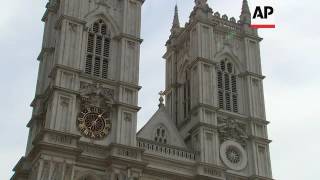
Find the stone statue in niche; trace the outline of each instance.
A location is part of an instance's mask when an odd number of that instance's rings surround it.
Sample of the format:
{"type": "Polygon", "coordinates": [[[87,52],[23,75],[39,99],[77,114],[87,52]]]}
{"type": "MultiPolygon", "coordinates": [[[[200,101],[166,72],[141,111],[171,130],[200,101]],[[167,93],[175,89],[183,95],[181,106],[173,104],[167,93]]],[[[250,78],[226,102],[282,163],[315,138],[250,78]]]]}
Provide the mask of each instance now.
{"type": "Polygon", "coordinates": [[[246,131],[246,126],[243,124],[234,119],[228,118],[225,119],[221,118],[219,119],[218,120],[219,124],[218,126],[219,136],[222,142],[229,140],[233,140],[238,142],[244,146],[245,146],[247,138],[248,138],[246,131]]]}

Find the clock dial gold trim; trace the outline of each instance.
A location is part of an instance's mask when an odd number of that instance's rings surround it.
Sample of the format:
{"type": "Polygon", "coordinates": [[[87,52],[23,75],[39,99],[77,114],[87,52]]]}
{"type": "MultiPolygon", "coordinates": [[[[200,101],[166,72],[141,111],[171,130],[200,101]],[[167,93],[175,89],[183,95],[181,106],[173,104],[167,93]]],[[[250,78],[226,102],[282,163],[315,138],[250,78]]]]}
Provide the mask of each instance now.
{"type": "Polygon", "coordinates": [[[100,108],[96,107],[88,107],[80,112],[78,116],[77,122],[78,128],[82,135],[88,138],[95,139],[102,139],[109,135],[112,127],[110,116],[110,112],[104,111],[100,108]]]}

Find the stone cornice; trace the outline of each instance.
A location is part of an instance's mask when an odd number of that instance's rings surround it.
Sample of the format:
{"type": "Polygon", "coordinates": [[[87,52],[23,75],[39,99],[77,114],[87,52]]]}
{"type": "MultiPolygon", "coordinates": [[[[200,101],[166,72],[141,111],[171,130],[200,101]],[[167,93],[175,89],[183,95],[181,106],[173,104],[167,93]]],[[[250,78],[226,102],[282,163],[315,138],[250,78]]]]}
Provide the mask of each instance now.
{"type": "Polygon", "coordinates": [[[271,143],[273,141],[265,138],[264,138],[252,135],[250,135],[249,138],[249,140],[253,140],[257,142],[262,144],[266,144],[266,145],[271,143]]]}
{"type": "Polygon", "coordinates": [[[270,122],[264,119],[252,117],[248,117],[248,121],[251,121],[257,124],[267,125],[271,123],[270,122]]]}
{"type": "Polygon", "coordinates": [[[115,102],[115,104],[113,105],[117,106],[121,106],[126,108],[135,110],[137,113],[141,108],[142,107],[131,105],[132,104],[128,104],[120,102],[115,102]]]}
{"type": "Polygon", "coordinates": [[[82,137],[79,135],[73,134],[60,131],[49,129],[43,128],[45,129],[43,129],[37,134],[32,143],[35,145],[39,142],[43,140],[44,136],[44,135],[48,134],[52,134],[64,136],[67,136],[77,140],[78,140],[82,137]]]}
{"type": "Polygon", "coordinates": [[[180,129],[189,124],[191,120],[191,115],[195,113],[197,113],[197,112],[199,108],[203,108],[207,110],[209,110],[213,112],[217,112],[219,109],[219,108],[212,105],[200,103],[199,103],[193,107],[190,112],[188,116],[184,122],[178,125],[178,129],[180,129]]]}
{"type": "Polygon", "coordinates": [[[190,133],[201,127],[209,128],[214,131],[217,131],[218,130],[218,126],[215,125],[202,122],[199,122],[195,124],[189,131],[190,133]]]}
{"type": "Polygon", "coordinates": [[[80,75],[81,78],[85,78],[89,80],[91,80],[98,83],[104,83],[112,85],[119,87],[120,86],[124,86],[137,90],[139,90],[143,87],[136,84],[120,81],[113,80],[109,79],[104,79],[92,76],[84,73],[85,72],[79,71],[81,72],[80,75]]]}
{"type": "Polygon", "coordinates": [[[250,180],[274,180],[276,179],[265,177],[260,176],[256,175],[252,175],[254,176],[250,176],[249,179],[250,180]]]}
{"type": "Polygon", "coordinates": [[[130,164],[132,168],[133,165],[134,166],[138,168],[144,168],[149,163],[142,161],[142,154],[144,151],[144,149],[136,147],[123,145],[114,143],[113,143],[108,146],[108,149],[110,152],[109,156],[106,159],[106,163],[107,165],[116,164],[122,164],[126,165],[130,164]]]}
{"type": "Polygon", "coordinates": [[[58,90],[59,91],[68,93],[76,95],[80,95],[80,93],[78,91],[72,90],[65,88],[57,86],[52,86],[53,91],[54,90],[58,90]]]}
{"type": "Polygon", "coordinates": [[[70,67],[71,66],[68,66],[60,64],[55,64],[50,73],[49,72],[49,77],[55,77],[55,76],[54,74],[58,71],[56,70],[61,69],[73,72],[74,73],[82,73],[82,71],[78,69],[70,67]]]}
{"type": "Polygon", "coordinates": [[[220,109],[219,108],[213,105],[201,103],[198,103],[198,104],[194,106],[191,110],[191,114],[197,111],[197,109],[202,108],[204,108],[210,110],[214,112],[218,112],[216,111],[220,109]]]}
{"type": "Polygon", "coordinates": [[[104,167],[106,163],[106,159],[104,158],[100,158],[89,155],[81,154],[77,157],[78,162],[77,165],[79,167],[88,168],[88,165],[90,165],[90,169],[93,169],[99,171],[103,171],[106,169],[102,168],[97,168],[100,167],[104,167]]]}
{"type": "Polygon", "coordinates": [[[46,53],[52,53],[56,50],[55,49],[54,47],[43,47],[41,50],[41,51],[38,56],[37,59],[38,61],[42,61],[43,59],[43,55],[46,53]]]}
{"type": "Polygon", "coordinates": [[[212,60],[200,57],[197,57],[192,60],[191,61],[191,62],[188,66],[189,69],[191,69],[196,63],[201,62],[206,63],[204,64],[209,64],[215,66],[217,63],[212,60]]]}
{"type": "Polygon", "coordinates": [[[85,78],[89,80],[91,80],[98,83],[103,83],[113,85],[119,87],[119,86],[123,86],[131,88],[137,90],[139,90],[143,87],[132,83],[131,83],[120,81],[113,80],[109,79],[104,79],[97,77],[96,77],[86,74],[81,70],[77,69],[67,66],[59,64],[54,65],[54,66],[49,74],[49,77],[54,78],[55,76],[55,71],[56,73],[58,69],[61,69],[73,72],[74,73],[79,74],[80,78],[85,78]]]}
{"type": "Polygon", "coordinates": [[[246,71],[241,73],[240,72],[239,77],[245,77],[249,76],[254,77],[261,80],[262,80],[266,78],[265,76],[252,72],[246,71]]]}
{"type": "Polygon", "coordinates": [[[169,85],[169,87],[167,87],[165,91],[163,93],[164,95],[168,95],[170,93],[176,88],[180,87],[184,84],[178,83],[171,83],[173,84],[169,85]]]}
{"type": "Polygon", "coordinates": [[[218,115],[223,115],[233,118],[241,120],[247,120],[248,118],[248,116],[238,113],[236,113],[224,110],[220,108],[218,111],[218,115]]]}
{"type": "MultiPolygon", "coordinates": [[[[153,167],[147,166],[144,170],[144,172],[148,172],[146,173],[151,174],[158,176],[159,177],[164,176],[168,177],[166,176],[172,177],[172,179],[178,179],[189,180],[193,180],[194,178],[194,172],[191,172],[189,173],[193,175],[188,175],[175,172],[170,171],[168,170],[160,169],[153,167]]],[[[158,158],[158,156],[151,156],[150,154],[150,158],[158,158]]]]}
{"type": "Polygon", "coordinates": [[[75,157],[80,155],[82,151],[77,147],[75,143],[78,142],[81,136],[63,132],[52,130],[46,129],[44,129],[38,133],[32,143],[34,146],[26,158],[31,162],[39,155],[42,154],[39,152],[43,151],[52,152],[54,153],[59,152],[65,155],[75,156],[75,157]],[[68,145],[57,142],[53,143],[50,139],[48,139],[50,135],[57,136],[66,137],[70,138],[70,140],[73,144],[68,145]]]}
{"type": "Polygon", "coordinates": [[[199,166],[204,166],[211,167],[223,170],[226,170],[227,168],[223,166],[220,166],[207,163],[202,162],[198,162],[194,165],[199,166]]]}
{"type": "Polygon", "coordinates": [[[83,20],[78,18],[66,15],[61,15],[56,22],[55,27],[55,29],[60,29],[61,27],[61,23],[62,25],[63,20],[67,20],[74,23],[81,25],[83,25],[83,27],[86,23],[87,22],[83,20]]]}
{"type": "Polygon", "coordinates": [[[26,127],[30,128],[32,123],[33,123],[33,121],[42,119],[43,117],[44,119],[44,115],[46,114],[42,113],[37,115],[32,115],[31,119],[30,120],[27,124],[26,127]]]}
{"type": "MultiPolygon", "coordinates": [[[[133,105],[120,102],[116,101],[115,101],[114,105],[116,106],[120,106],[125,107],[130,109],[134,109],[134,110],[138,111],[142,108],[134,105],[133,105]]],[[[80,92],[64,88],[57,86],[52,86],[52,89],[55,90],[56,90],[72,94],[76,95],[80,95],[80,92]]]]}
{"type": "Polygon", "coordinates": [[[243,37],[245,37],[250,38],[256,40],[260,42],[264,39],[259,37],[260,36],[249,34],[251,33],[243,33],[243,37]]]}
{"type": "Polygon", "coordinates": [[[113,37],[114,39],[119,40],[123,38],[130,39],[128,40],[139,42],[141,44],[143,41],[143,39],[141,39],[133,35],[128,34],[124,33],[121,33],[113,37]]]}
{"type": "Polygon", "coordinates": [[[117,84],[121,86],[123,86],[135,89],[136,90],[141,90],[142,86],[139,86],[135,84],[125,82],[121,81],[120,80],[117,84]]]}
{"type": "Polygon", "coordinates": [[[141,148],[133,146],[129,146],[121,144],[116,143],[112,143],[106,148],[110,150],[111,150],[111,149],[116,147],[125,148],[132,150],[143,152],[146,151],[142,148],[141,148]]]}
{"type": "Polygon", "coordinates": [[[79,76],[79,77],[84,79],[91,80],[94,82],[99,83],[104,83],[115,86],[119,86],[118,85],[117,81],[109,79],[104,79],[97,77],[92,76],[87,74],[82,71],[79,72],[81,72],[79,76]]]}
{"type": "Polygon", "coordinates": [[[227,178],[230,177],[230,179],[235,178],[237,178],[237,180],[247,180],[248,178],[248,177],[243,175],[237,174],[232,174],[227,172],[226,175],[227,178]]]}
{"type": "Polygon", "coordinates": [[[110,165],[120,164],[125,165],[130,165],[130,167],[142,168],[142,169],[146,167],[148,163],[147,163],[143,161],[139,161],[131,159],[129,159],[117,156],[109,156],[106,160],[107,163],[105,164],[110,165]]]}

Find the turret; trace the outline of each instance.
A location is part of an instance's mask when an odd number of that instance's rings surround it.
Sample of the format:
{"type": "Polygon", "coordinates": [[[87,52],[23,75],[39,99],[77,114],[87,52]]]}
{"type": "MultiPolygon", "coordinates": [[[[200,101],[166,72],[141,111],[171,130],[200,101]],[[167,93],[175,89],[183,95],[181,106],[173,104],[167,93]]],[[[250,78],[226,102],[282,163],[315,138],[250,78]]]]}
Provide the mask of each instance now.
{"type": "Polygon", "coordinates": [[[171,30],[171,34],[174,36],[175,35],[179,32],[180,28],[180,23],[179,18],[178,7],[176,4],[175,8],[174,17],[171,30]]]}
{"type": "Polygon", "coordinates": [[[249,7],[248,2],[247,0],[243,0],[242,7],[241,15],[240,16],[240,22],[241,20],[242,24],[245,24],[250,25],[251,23],[251,13],[249,7]]]}

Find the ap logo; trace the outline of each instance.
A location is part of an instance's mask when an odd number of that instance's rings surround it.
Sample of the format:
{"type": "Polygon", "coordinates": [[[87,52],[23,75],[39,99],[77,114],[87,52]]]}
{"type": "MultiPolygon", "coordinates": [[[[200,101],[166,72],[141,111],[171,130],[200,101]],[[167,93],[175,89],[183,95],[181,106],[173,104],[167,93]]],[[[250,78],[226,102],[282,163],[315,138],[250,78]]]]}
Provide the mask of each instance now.
{"type": "Polygon", "coordinates": [[[275,28],[276,24],[275,26],[275,0],[249,0],[250,4],[250,7],[252,15],[251,27],[254,28],[275,28]]]}

